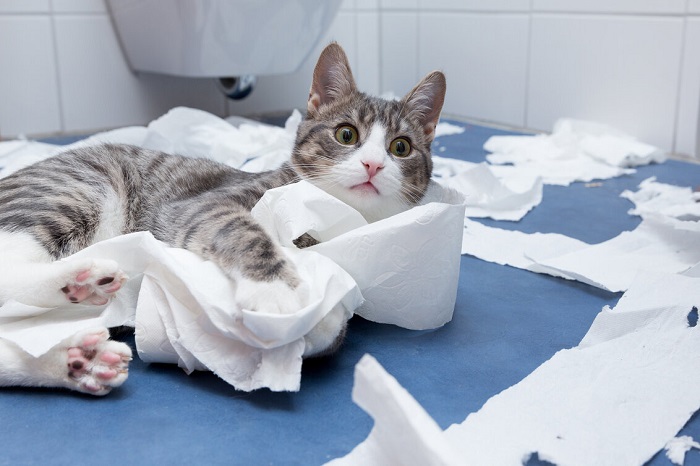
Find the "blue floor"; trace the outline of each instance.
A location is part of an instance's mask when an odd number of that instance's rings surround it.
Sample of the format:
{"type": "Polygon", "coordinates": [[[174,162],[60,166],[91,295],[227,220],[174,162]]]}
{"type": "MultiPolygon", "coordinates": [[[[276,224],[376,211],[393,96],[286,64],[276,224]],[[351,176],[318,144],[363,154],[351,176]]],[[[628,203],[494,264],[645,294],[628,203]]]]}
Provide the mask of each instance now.
{"type": "MultiPolygon", "coordinates": [[[[316,465],[347,453],[368,435],[373,421],[351,401],[354,366],[364,353],[371,353],[426,409],[442,428],[461,422],[469,413],[477,410],[492,396],[521,380],[560,349],[576,346],[603,305],[614,305],[621,296],[581,284],[485,262],[466,256],[461,258],[461,276],[453,322],[435,331],[411,331],[352,318],[344,347],[333,357],[305,362],[300,393],[238,392],[209,372],[188,376],[173,365],[147,365],[137,360],[132,363],[130,378],[124,386],[101,400],[61,390],[4,388],[0,393],[0,465],[97,463],[105,465],[143,464],[316,465]]],[[[656,176],[660,182],[689,186],[700,185],[700,166],[671,161],[664,164],[640,168],[636,174],[602,182],[602,187],[588,188],[579,182],[568,187],[545,186],[543,202],[519,222],[483,221],[488,225],[528,232],[557,232],[593,243],[610,239],[625,230],[633,230],[640,220],[626,214],[632,203],[618,197],[624,189],[633,189],[648,176],[656,176]]],[[[483,142],[491,135],[505,132],[467,124],[464,134],[441,137],[442,155],[475,162],[484,161],[483,142]]],[[[694,418],[682,432],[700,440],[700,420],[694,418]]],[[[687,456],[687,465],[700,465],[700,453],[692,450],[687,456]]],[[[666,465],[671,464],[661,452],[649,464],[666,465]]]]}

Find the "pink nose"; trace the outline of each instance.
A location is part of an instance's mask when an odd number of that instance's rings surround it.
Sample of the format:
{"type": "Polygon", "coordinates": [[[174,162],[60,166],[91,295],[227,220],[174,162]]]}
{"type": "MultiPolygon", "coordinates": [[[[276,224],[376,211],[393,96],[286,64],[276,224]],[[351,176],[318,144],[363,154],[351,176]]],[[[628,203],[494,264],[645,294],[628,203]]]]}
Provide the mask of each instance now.
{"type": "Polygon", "coordinates": [[[384,168],[383,164],[376,162],[371,161],[367,162],[368,161],[364,161],[362,162],[365,167],[370,178],[374,177],[378,171],[384,168]]]}

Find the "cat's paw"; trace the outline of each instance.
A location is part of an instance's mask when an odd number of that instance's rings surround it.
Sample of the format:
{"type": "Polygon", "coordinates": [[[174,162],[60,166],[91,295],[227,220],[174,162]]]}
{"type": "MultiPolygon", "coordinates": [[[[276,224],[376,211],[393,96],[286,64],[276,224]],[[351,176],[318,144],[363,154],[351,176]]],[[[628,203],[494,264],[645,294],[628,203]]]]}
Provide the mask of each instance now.
{"type": "Polygon", "coordinates": [[[308,301],[308,293],[305,285],[301,284],[293,288],[283,280],[265,281],[258,281],[242,278],[237,280],[236,285],[236,299],[237,303],[240,308],[263,313],[276,314],[293,314],[306,306],[308,301]]]}
{"type": "Polygon", "coordinates": [[[69,268],[64,278],[65,284],[59,289],[70,303],[86,303],[96,305],[103,305],[108,303],[109,301],[128,279],[127,275],[123,272],[115,261],[103,259],[91,259],[83,261],[78,261],[69,268]]]}
{"type": "Polygon", "coordinates": [[[80,332],[71,338],[59,351],[65,351],[67,383],[68,387],[84,393],[101,396],[107,394],[114,388],[122,385],[128,376],[128,365],[132,358],[132,352],[129,346],[120,342],[109,340],[109,333],[107,329],[101,328],[80,332]]]}
{"type": "Polygon", "coordinates": [[[329,355],[337,351],[342,344],[345,337],[348,321],[352,316],[352,312],[347,311],[342,305],[337,305],[304,337],[305,343],[305,347],[303,357],[317,357],[329,355]]]}

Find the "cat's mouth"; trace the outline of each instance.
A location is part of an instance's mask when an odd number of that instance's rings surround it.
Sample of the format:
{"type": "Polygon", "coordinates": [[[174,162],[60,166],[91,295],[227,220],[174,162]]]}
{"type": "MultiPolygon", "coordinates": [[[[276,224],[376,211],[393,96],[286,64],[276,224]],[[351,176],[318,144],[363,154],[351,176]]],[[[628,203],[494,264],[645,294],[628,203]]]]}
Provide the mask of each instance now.
{"type": "Polygon", "coordinates": [[[378,190],[371,181],[369,181],[356,185],[349,188],[353,191],[370,194],[380,194],[378,190]]]}

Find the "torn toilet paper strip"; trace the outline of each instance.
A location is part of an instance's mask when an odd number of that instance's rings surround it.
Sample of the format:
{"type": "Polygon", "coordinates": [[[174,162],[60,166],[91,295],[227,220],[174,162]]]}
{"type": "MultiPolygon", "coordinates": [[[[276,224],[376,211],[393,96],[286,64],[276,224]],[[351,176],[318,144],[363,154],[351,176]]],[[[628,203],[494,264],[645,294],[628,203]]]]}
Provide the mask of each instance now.
{"type": "Polygon", "coordinates": [[[693,369],[700,354],[700,329],[689,324],[688,313],[700,304],[700,283],[698,278],[658,273],[641,273],[614,309],[604,308],[578,347],[560,351],[519,383],[491,398],[478,412],[470,414],[463,423],[450,426],[441,437],[430,418],[422,424],[406,421],[413,416],[427,416],[414,400],[392,380],[365,362],[358,369],[354,399],[372,415],[376,424],[367,440],[359,445],[347,456],[330,464],[352,465],[402,463],[404,450],[394,447],[408,431],[412,439],[410,452],[421,459],[421,464],[476,464],[505,465],[522,464],[536,451],[540,459],[560,465],[643,464],[668,443],[700,406],[700,374],[693,369]],[[615,330],[610,333],[611,315],[615,330]]]}
{"type": "Polygon", "coordinates": [[[639,270],[653,270],[671,273],[681,273],[700,262],[700,226],[695,222],[681,222],[671,218],[648,215],[634,231],[622,233],[609,241],[592,245],[559,234],[528,234],[485,226],[466,219],[462,252],[488,261],[575,280],[614,292],[626,290],[634,277],[639,270]]]}
{"type": "Polygon", "coordinates": [[[657,216],[647,216],[633,232],[624,232],[611,240],[555,257],[542,258],[537,251],[529,255],[537,264],[540,272],[558,274],[614,292],[627,290],[638,270],[648,270],[671,273],[680,273],[700,262],[700,229],[693,229],[691,223],[657,216]]]}
{"type": "Polygon", "coordinates": [[[515,464],[537,451],[540,458],[561,465],[642,464],[657,452],[680,430],[700,404],[700,375],[692,369],[700,353],[700,328],[689,327],[687,315],[700,301],[700,283],[697,279],[668,274],[642,273],[638,277],[615,309],[603,309],[579,347],[561,351],[518,384],[493,397],[476,413],[469,415],[464,423],[450,427],[445,433],[460,450],[469,464],[515,464]],[[598,332],[609,328],[598,321],[611,315],[617,316],[617,333],[602,335],[598,332]],[[648,301],[650,293],[655,297],[653,306],[648,301]]]}
{"type": "Polygon", "coordinates": [[[367,354],[356,364],[352,400],[374,418],[375,424],[367,439],[346,456],[326,463],[329,466],[367,466],[402,465],[452,465],[463,464],[453,446],[448,442],[439,426],[411,395],[371,356],[367,354]]]}

